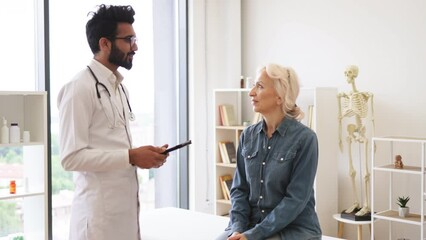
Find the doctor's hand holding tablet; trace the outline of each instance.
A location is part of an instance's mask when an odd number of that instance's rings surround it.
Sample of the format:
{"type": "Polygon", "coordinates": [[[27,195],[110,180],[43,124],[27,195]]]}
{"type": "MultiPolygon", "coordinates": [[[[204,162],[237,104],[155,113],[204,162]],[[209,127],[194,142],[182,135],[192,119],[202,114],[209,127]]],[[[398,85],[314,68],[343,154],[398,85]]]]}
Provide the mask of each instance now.
{"type": "Polygon", "coordinates": [[[162,154],[162,151],[163,152],[167,149],[168,145],[166,144],[161,147],[149,146],[144,146],[132,149],[129,149],[129,163],[138,167],[141,168],[147,169],[152,168],[158,168],[162,166],[166,161],[167,155],[162,154]]]}
{"type": "Polygon", "coordinates": [[[176,150],[186,146],[192,143],[190,139],[189,141],[182,143],[168,149],[168,144],[163,145],[162,147],[148,146],[144,146],[129,150],[129,163],[138,167],[146,169],[153,168],[158,168],[162,166],[166,161],[166,160],[169,155],[169,153],[176,150]]]}

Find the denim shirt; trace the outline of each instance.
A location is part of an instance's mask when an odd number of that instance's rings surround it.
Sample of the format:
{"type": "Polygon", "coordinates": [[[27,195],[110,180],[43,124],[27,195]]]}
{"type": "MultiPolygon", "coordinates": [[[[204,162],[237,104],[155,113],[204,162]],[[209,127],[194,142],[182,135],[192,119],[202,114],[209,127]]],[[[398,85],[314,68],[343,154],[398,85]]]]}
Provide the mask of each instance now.
{"type": "Polygon", "coordinates": [[[237,166],[231,190],[231,197],[232,207],[230,211],[230,224],[228,228],[233,232],[243,233],[250,240],[260,240],[277,234],[283,239],[290,240],[321,239],[321,231],[317,215],[315,211],[315,203],[313,186],[318,162],[318,144],[316,135],[312,130],[293,118],[285,117],[271,137],[268,139],[264,120],[245,129],[241,135],[237,155],[237,166]]]}

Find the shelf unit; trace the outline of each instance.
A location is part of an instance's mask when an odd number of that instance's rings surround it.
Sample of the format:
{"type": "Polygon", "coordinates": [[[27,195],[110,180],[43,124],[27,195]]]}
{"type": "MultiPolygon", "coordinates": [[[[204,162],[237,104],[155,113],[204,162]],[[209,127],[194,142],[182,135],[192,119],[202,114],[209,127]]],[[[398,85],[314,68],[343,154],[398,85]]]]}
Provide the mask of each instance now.
{"type": "Polygon", "coordinates": [[[215,110],[214,114],[215,118],[214,134],[215,136],[214,142],[215,162],[214,170],[215,182],[214,186],[215,192],[215,215],[227,215],[231,206],[230,200],[225,200],[222,191],[221,184],[218,177],[229,174],[233,176],[237,164],[232,164],[223,163],[220,156],[220,152],[218,143],[222,141],[228,141],[233,142],[236,148],[238,149],[239,137],[245,127],[243,125],[242,121],[252,121],[254,114],[252,110],[248,94],[250,89],[216,89],[214,92],[214,104],[215,110]],[[219,105],[223,104],[233,105],[235,116],[238,125],[234,126],[221,126],[220,124],[219,105]]]}
{"type": "Polygon", "coordinates": [[[22,236],[26,239],[47,239],[48,235],[48,211],[47,144],[47,93],[43,91],[28,91],[20,92],[0,91],[0,118],[3,117],[7,118],[9,128],[11,122],[17,122],[20,128],[21,136],[23,131],[29,131],[31,140],[29,143],[18,143],[0,144],[0,150],[15,149],[22,153],[22,163],[16,163],[12,164],[4,163],[0,163],[3,169],[8,169],[13,173],[0,172],[0,204],[8,204],[8,206],[15,206],[15,218],[20,220],[19,229],[2,229],[2,237],[13,236],[22,236]],[[15,180],[17,184],[16,194],[10,194],[8,186],[10,180],[15,180]]]}
{"type": "MultiPolygon", "coordinates": [[[[392,239],[392,223],[402,223],[420,226],[420,239],[424,239],[425,209],[426,192],[425,187],[425,179],[426,167],[425,169],[426,138],[396,137],[372,137],[372,149],[377,149],[372,154],[371,201],[372,222],[371,236],[374,236],[375,224],[375,220],[384,220],[389,221],[388,228],[389,239],[392,239]],[[406,217],[399,217],[396,207],[396,197],[399,193],[393,193],[401,190],[410,191],[410,189],[402,189],[395,178],[403,175],[415,176],[419,186],[418,195],[411,197],[411,203],[418,202],[419,210],[417,214],[413,213],[412,207],[410,207],[410,214],[406,217]],[[388,197],[388,204],[376,204],[376,186],[379,173],[386,174],[388,178],[387,184],[389,194],[388,197]],[[405,156],[410,156],[408,164],[407,161],[402,169],[396,169],[393,164],[394,158],[396,154],[402,155],[404,160],[405,156]],[[385,152],[377,152],[381,147],[390,155],[382,154],[385,152]]],[[[385,187],[381,183],[380,187],[385,187]]]]}
{"type": "MultiPolygon", "coordinates": [[[[333,167],[337,168],[338,134],[337,109],[337,88],[332,88],[321,87],[319,88],[302,88],[296,102],[305,114],[305,118],[301,122],[308,126],[308,119],[311,119],[311,128],[316,132],[319,143],[319,161],[315,185],[316,201],[316,207],[323,233],[326,235],[334,235],[337,230],[337,227],[332,217],[337,212],[338,200],[337,169],[333,169],[333,167]],[[311,117],[308,116],[311,111],[311,117]]],[[[218,143],[221,141],[232,141],[238,148],[239,137],[245,127],[240,125],[245,121],[252,121],[254,114],[252,108],[250,97],[248,95],[250,89],[216,89],[213,94],[214,98],[214,115],[215,119],[213,149],[215,162],[214,163],[214,192],[215,205],[214,212],[218,215],[227,215],[231,206],[230,200],[224,200],[219,179],[220,176],[227,174],[233,175],[237,164],[226,164],[221,161],[218,143]],[[220,126],[219,105],[228,104],[234,106],[238,126],[220,126]]]]}

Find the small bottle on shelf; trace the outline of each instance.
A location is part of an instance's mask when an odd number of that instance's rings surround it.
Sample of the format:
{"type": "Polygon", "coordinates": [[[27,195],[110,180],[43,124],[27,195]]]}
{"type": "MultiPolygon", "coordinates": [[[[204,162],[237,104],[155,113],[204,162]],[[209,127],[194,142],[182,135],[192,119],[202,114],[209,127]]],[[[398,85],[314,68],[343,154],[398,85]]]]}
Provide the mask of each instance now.
{"type": "Polygon", "coordinates": [[[9,187],[10,191],[10,194],[16,194],[16,184],[15,180],[11,180],[10,183],[9,187]]]}
{"type": "Polygon", "coordinates": [[[11,126],[9,132],[9,139],[10,143],[20,143],[20,129],[18,125],[18,123],[11,123],[11,126]]]}
{"type": "Polygon", "coordinates": [[[252,88],[254,83],[252,81],[252,77],[247,77],[246,80],[245,84],[245,88],[250,89],[252,88]]]}
{"type": "Polygon", "coordinates": [[[4,144],[8,144],[9,142],[9,129],[7,125],[7,121],[4,116],[2,119],[3,124],[1,128],[1,136],[0,143],[4,144]]]}
{"type": "Polygon", "coordinates": [[[241,75],[240,78],[240,87],[241,89],[245,88],[245,83],[244,76],[241,75]]]}
{"type": "Polygon", "coordinates": [[[23,143],[29,143],[30,141],[30,132],[28,131],[23,131],[22,138],[23,143]]]}

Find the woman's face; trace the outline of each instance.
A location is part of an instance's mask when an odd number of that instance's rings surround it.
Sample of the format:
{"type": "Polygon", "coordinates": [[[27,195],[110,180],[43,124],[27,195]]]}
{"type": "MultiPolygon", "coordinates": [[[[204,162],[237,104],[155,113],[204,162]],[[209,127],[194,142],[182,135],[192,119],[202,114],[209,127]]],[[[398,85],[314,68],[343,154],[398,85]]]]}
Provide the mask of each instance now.
{"type": "Polygon", "coordinates": [[[253,110],[262,114],[263,115],[267,115],[272,112],[281,111],[281,106],[282,102],[280,97],[277,94],[275,89],[273,80],[268,77],[265,71],[261,71],[263,72],[258,76],[256,81],[254,87],[250,90],[249,95],[252,101],[253,110]]]}

